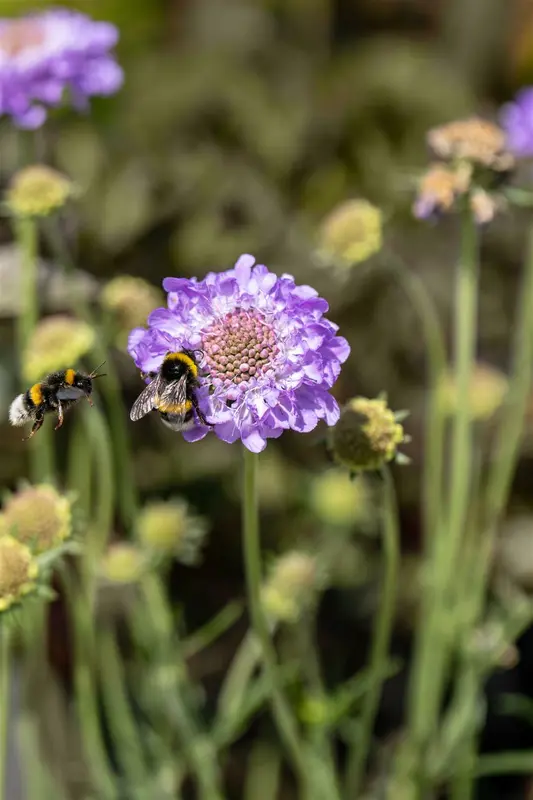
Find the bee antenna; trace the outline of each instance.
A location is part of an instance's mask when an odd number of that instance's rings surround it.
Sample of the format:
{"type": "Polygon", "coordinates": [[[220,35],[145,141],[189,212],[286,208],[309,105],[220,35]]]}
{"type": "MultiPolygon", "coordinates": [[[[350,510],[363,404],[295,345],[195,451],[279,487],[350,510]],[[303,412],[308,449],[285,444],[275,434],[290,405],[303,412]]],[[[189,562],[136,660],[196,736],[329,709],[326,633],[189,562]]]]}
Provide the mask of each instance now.
{"type": "Polygon", "coordinates": [[[107,362],[105,361],[99,365],[90,373],[88,377],[93,378],[93,379],[97,377],[102,377],[106,375],[105,373],[98,373],[98,370],[107,362]]]}

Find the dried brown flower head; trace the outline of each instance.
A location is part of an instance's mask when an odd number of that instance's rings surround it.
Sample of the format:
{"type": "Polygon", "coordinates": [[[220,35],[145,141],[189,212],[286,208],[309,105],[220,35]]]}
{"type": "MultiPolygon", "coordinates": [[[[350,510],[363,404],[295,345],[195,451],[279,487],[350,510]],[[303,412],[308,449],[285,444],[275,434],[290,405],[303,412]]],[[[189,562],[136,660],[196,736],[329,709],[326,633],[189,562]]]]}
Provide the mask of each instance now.
{"type": "Polygon", "coordinates": [[[453,210],[456,200],[461,196],[467,193],[471,186],[472,170],[471,165],[464,162],[454,167],[438,163],[431,164],[419,180],[417,196],[414,207],[414,215],[420,218],[426,218],[435,214],[448,213],[453,210]]]}
{"type": "Polygon", "coordinates": [[[477,117],[473,117],[468,119],[455,121],[428,131],[427,139],[430,147],[435,155],[444,160],[463,160],[478,164],[498,172],[506,172],[514,166],[515,160],[513,155],[506,148],[506,137],[504,131],[495,124],[477,117]]]}

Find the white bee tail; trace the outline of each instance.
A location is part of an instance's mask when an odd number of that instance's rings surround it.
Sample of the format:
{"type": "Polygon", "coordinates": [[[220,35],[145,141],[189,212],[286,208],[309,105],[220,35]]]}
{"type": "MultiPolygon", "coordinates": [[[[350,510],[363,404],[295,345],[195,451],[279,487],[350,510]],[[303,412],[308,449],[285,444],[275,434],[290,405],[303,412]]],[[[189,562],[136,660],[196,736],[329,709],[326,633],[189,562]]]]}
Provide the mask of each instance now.
{"type": "Polygon", "coordinates": [[[24,404],[24,395],[20,394],[12,402],[9,409],[9,420],[12,426],[22,426],[32,418],[24,404]]]}

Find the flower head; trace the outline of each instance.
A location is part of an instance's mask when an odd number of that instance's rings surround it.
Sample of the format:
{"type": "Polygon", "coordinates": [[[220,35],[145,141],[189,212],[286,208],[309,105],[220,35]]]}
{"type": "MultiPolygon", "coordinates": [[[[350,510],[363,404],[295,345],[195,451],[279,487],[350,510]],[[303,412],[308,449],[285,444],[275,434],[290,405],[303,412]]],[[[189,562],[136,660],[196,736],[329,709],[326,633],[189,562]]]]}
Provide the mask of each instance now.
{"type": "Polygon", "coordinates": [[[106,22],[95,22],[82,13],[65,9],[53,9],[16,19],[0,18],[0,116],[7,115],[21,128],[38,128],[45,122],[48,108],[60,106],[67,91],[73,105],[84,108],[90,96],[114,94],[122,84],[123,74],[112,53],[118,38],[117,28],[106,22]]]}
{"type": "Polygon", "coordinates": [[[455,205],[457,199],[468,191],[470,187],[472,171],[470,165],[463,163],[456,166],[450,166],[439,163],[433,163],[419,179],[417,197],[413,210],[416,217],[423,219],[451,212],[455,205]]]}
{"type": "Polygon", "coordinates": [[[29,486],[21,490],[9,498],[4,507],[2,516],[3,522],[2,526],[16,539],[29,547],[33,553],[39,554],[59,546],[71,534],[71,504],[68,498],[59,494],[53,486],[44,484],[36,486],[29,486]]]}
{"type": "Polygon", "coordinates": [[[44,165],[37,164],[24,168],[15,174],[6,193],[6,204],[11,213],[16,216],[27,217],[39,217],[48,216],[62,207],[73,193],[73,185],[70,180],[60,173],[44,165]]]}
{"type": "Polygon", "coordinates": [[[382,245],[382,215],[380,210],[369,202],[361,199],[354,199],[342,203],[329,214],[322,223],[319,234],[319,245],[318,254],[323,260],[349,266],[363,262],[379,251],[382,245]]]}
{"type": "MultiPolygon", "coordinates": [[[[310,286],[296,286],[291,275],[276,276],[261,265],[254,266],[255,258],[244,254],[233,268],[223,273],[209,273],[204,280],[168,278],[162,283],[168,294],[168,307],[154,310],[148,319],[149,329],[135,328],[130,335],[129,350],[139,368],[147,373],[158,369],[167,351],[185,348],[200,349],[203,355],[201,369],[207,376],[201,377],[197,395],[200,407],[218,437],[230,443],[240,439],[253,452],[263,451],[268,438],[279,437],[284,430],[311,431],[322,418],[330,426],[339,418],[339,407],[329,391],[339,375],[341,365],[348,357],[349,347],[345,339],[336,336],[337,326],[323,317],[329,306],[310,286]]],[[[194,441],[206,435],[210,428],[198,425],[183,434],[187,440],[194,441]]]]}
{"type": "Polygon", "coordinates": [[[143,552],[136,546],[123,541],[110,545],[108,549],[102,558],[100,565],[100,571],[103,578],[109,583],[122,584],[129,584],[136,583],[142,576],[146,567],[146,562],[143,552]]]}
{"type": "Polygon", "coordinates": [[[312,605],[323,578],[316,557],[306,552],[294,550],[286,553],[279,557],[273,565],[270,574],[261,591],[261,599],[265,612],[270,619],[289,623],[296,622],[303,612],[312,605]]]}
{"type": "Polygon", "coordinates": [[[38,574],[38,566],[31,553],[30,549],[11,536],[1,536],[0,541],[0,612],[7,610],[14,604],[21,601],[24,596],[36,588],[35,581],[38,574]]]}
{"type": "Polygon", "coordinates": [[[518,158],[525,158],[533,156],[533,87],[528,87],[523,89],[518,93],[513,101],[504,105],[500,115],[501,123],[507,137],[507,145],[511,152],[518,158]]]}
{"type": "Polygon", "coordinates": [[[312,509],[320,520],[329,525],[344,527],[367,522],[372,515],[372,505],[369,488],[367,484],[362,477],[356,481],[352,481],[344,469],[335,468],[328,470],[313,480],[310,489],[310,502],[312,509]]]}
{"type": "Polygon", "coordinates": [[[100,296],[100,302],[103,308],[110,312],[114,322],[119,346],[121,346],[127,342],[127,336],[131,328],[143,324],[150,313],[162,300],[162,294],[160,290],[141,278],[125,275],[111,279],[104,287],[100,296]]]}
{"type": "Polygon", "coordinates": [[[408,440],[395,414],[388,406],[384,399],[369,399],[362,397],[356,397],[348,402],[342,411],[339,422],[331,431],[331,445],[333,454],[336,460],[353,471],[376,470],[397,456],[398,445],[408,440]]]}
{"type": "Polygon", "coordinates": [[[477,117],[473,117],[469,119],[455,121],[433,129],[428,132],[428,143],[435,156],[446,161],[465,161],[498,172],[508,172],[514,165],[514,156],[507,150],[505,132],[497,125],[477,117]]]}
{"type": "Polygon", "coordinates": [[[95,340],[95,330],[85,322],[63,315],[54,315],[41,320],[36,327],[23,355],[23,375],[29,382],[38,380],[48,373],[77,364],[91,349],[95,340]]]}
{"type": "Polygon", "coordinates": [[[198,562],[201,548],[207,532],[207,527],[203,519],[190,513],[188,505],[185,500],[177,498],[168,502],[155,502],[147,504],[140,513],[138,523],[138,533],[141,543],[147,548],[156,554],[174,556],[184,564],[191,565],[198,562]]]}
{"type": "MultiPolygon", "coordinates": [[[[487,364],[476,363],[472,372],[469,389],[469,408],[472,419],[480,421],[485,421],[490,419],[502,405],[505,399],[509,386],[507,377],[499,370],[487,364]]],[[[442,377],[439,388],[439,398],[443,412],[448,415],[455,413],[457,406],[457,390],[453,371],[449,370],[442,377]]]]}

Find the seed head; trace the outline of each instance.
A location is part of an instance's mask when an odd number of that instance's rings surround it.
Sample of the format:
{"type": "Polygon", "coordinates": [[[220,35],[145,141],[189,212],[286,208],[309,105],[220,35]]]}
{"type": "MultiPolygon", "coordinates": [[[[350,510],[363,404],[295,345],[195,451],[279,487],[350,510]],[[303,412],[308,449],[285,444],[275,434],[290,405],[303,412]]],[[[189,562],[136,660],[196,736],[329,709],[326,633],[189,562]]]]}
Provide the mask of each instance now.
{"type": "Polygon", "coordinates": [[[20,601],[35,588],[35,580],[38,574],[38,566],[31,553],[29,548],[11,536],[1,536],[0,541],[0,612],[7,610],[14,604],[20,601]]]}
{"type": "Polygon", "coordinates": [[[306,609],[312,605],[321,582],[321,576],[316,558],[308,553],[294,550],[279,557],[272,567],[271,573],[262,590],[262,601],[266,614],[273,620],[290,623],[296,621],[306,609]]]}
{"type": "Polygon", "coordinates": [[[103,557],[100,566],[100,571],[104,579],[110,583],[121,584],[132,584],[138,582],[144,573],[146,566],[146,560],[143,553],[137,546],[123,542],[119,542],[111,545],[103,557]]]}
{"type": "Polygon", "coordinates": [[[407,441],[403,427],[398,421],[396,415],[387,405],[384,399],[370,399],[362,397],[356,397],[348,402],[342,411],[339,421],[331,431],[331,449],[336,460],[353,471],[376,470],[396,457],[398,447],[402,442],[407,441]]]}
{"type": "Polygon", "coordinates": [[[32,553],[39,554],[57,547],[71,534],[71,504],[68,498],[59,494],[52,485],[43,484],[35,486],[29,486],[12,495],[5,505],[2,517],[8,533],[31,549],[32,553]]]}
{"type": "Polygon", "coordinates": [[[76,365],[91,349],[95,340],[95,330],[85,322],[63,315],[55,315],[43,319],[36,327],[23,355],[23,372],[26,379],[30,382],[37,381],[51,372],[76,365]]]}
{"type": "Polygon", "coordinates": [[[13,177],[6,194],[6,204],[11,213],[19,217],[46,217],[63,207],[73,193],[73,184],[68,178],[56,171],[44,165],[32,165],[21,170],[13,177]]]}
{"type": "Polygon", "coordinates": [[[201,549],[207,532],[207,526],[203,518],[190,513],[188,504],[183,499],[177,498],[168,502],[155,502],[147,504],[140,513],[138,524],[138,531],[139,539],[143,546],[157,555],[174,557],[186,565],[192,565],[198,563],[201,549]]]}
{"type": "Polygon", "coordinates": [[[127,275],[114,278],[105,285],[100,296],[101,305],[112,315],[116,330],[117,344],[122,347],[126,345],[128,334],[131,328],[142,325],[153,309],[161,305],[163,298],[162,292],[144,279],[127,275]]]}
{"type": "Polygon", "coordinates": [[[382,216],[381,211],[366,200],[356,199],[344,202],[332,211],[322,223],[319,234],[318,254],[321,259],[329,263],[333,262],[346,266],[350,266],[363,262],[379,251],[382,246],[382,216]]]}
{"type": "Polygon", "coordinates": [[[515,162],[514,157],[506,148],[506,137],[504,132],[499,126],[475,116],[469,119],[456,121],[430,130],[427,137],[430,148],[437,157],[448,161],[464,160],[498,172],[506,172],[513,168],[515,162]]]}
{"type": "MultiPolygon", "coordinates": [[[[508,379],[501,371],[487,364],[477,363],[472,371],[469,392],[469,406],[472,419],[479,421],[487,421],[494,415],[504,402],[508,389],[508,379]]],[[[457,406],[457,392],[455,378],[452,370],[448,370],[442,377],[439,389],[439,397],[444,414],[449,415],[455,413],[457,406]]]]}

